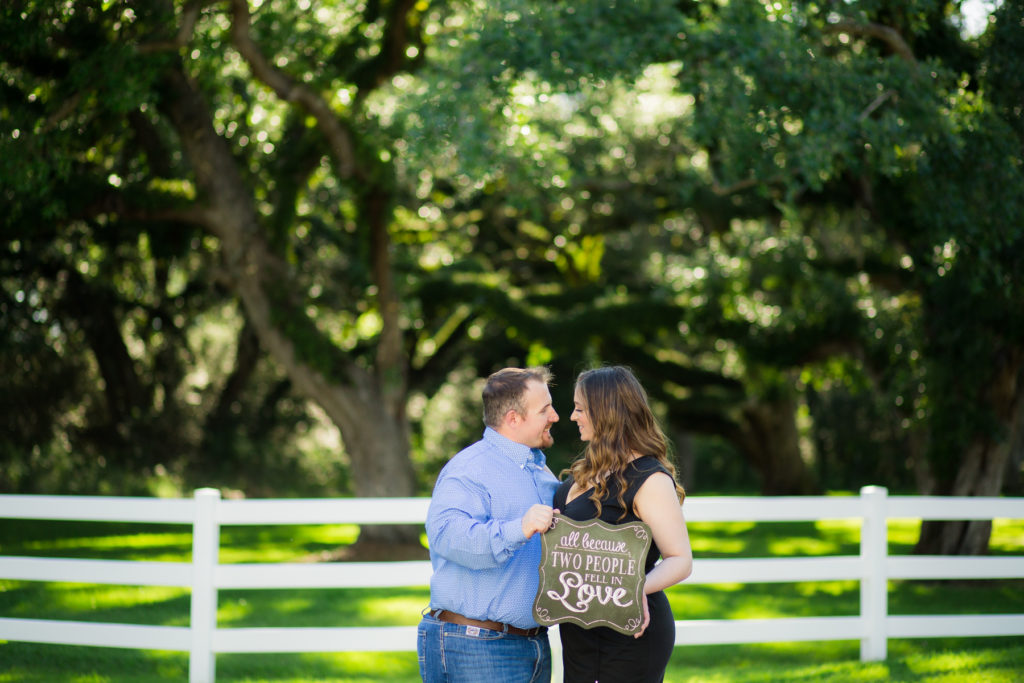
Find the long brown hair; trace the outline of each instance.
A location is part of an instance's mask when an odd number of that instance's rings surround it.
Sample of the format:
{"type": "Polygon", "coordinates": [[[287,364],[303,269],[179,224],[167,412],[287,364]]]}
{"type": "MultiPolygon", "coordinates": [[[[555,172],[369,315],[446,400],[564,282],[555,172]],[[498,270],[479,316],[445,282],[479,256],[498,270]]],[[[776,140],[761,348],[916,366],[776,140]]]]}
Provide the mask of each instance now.
{"type": "Polygon", "coordinates": [[[676,480],[676,472],[668,452],[668,442],[649,405],[646,392],[633,373],[624,366],[609,366],[584,371],[577,377],[576,386],[592,429],[592,437],[581,456],[568,469],[577,484],[585,489],[591,485],[595,488],[591,496],[600,516],[602,499],[608,492],[608,477],[614,476],[618,484],[618,501],[625,511],[624,496],[626,487],[625,472],[633,453],[654,456],[672,476],[680,503],[686,494],[676,480]]]}

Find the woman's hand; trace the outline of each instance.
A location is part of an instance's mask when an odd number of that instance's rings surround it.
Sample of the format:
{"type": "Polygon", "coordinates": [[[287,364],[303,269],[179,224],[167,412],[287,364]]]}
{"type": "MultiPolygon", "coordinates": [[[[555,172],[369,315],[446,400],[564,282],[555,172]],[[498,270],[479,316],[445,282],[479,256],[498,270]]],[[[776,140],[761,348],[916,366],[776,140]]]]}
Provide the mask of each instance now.
{"type": "Polygon", "coordinates": [[[634,638],[640,638],[644,633],[650,622],[650,617],[647,594],[646,593],[642,595],[643,601],[643,623],[642,628],[638,632],[634,634],[634,638]]]}

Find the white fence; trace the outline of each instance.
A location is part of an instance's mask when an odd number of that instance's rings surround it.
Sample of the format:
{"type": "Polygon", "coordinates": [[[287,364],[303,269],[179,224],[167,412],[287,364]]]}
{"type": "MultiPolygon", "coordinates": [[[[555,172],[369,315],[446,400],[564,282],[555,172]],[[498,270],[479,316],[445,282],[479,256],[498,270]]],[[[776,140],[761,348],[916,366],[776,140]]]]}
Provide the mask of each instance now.
{"type": "MultiPolygon", "coordinates": [[[[216,653],[416,651],[416,626],[311,628],[218,628],[216,616],[219,589],[398,587],[429,585],[430,562],[220,564],[218,560],[220,527],[238,525],[350,524],[423,524],[430,499],[221,500],[217,490],[200,488],[191,499],[0,495],[0,518],[192,524],[192,562],[122,561],[0,556],[0,579],[185,587],[191,589],[190,627],[0,618],[0,640],[190,652],[190,682],[214,681],[216,653]]],[[[889,497],[885,488],[865,486],[859,497],[688,497],[685,507],[688,522],[861,520],[860,555],[851,556],[696,559],[689,584],[859,580],[861,600],[859,616],[676,621],[676,645],[843,640],[860,640],[862,661],[886,659],[887,638],[1024,635],[1024,614],[925,616],[893,616],[887,614],[887,581],[891,579],[983,579],[1024,578],[1024,555],[1003,557],[887,556],[887,520],[897,518],[932,519],[1024,519],[1024,498],[889,497]]]]}

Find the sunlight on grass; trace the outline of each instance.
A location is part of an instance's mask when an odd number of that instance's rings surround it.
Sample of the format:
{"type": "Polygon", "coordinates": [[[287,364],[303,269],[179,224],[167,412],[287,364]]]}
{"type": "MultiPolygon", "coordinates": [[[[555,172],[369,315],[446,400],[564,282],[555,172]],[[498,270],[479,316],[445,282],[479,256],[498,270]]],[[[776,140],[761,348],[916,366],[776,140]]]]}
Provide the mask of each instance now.
{"type": "Polygon", "coordinates": [[[666,592],[674,615],[679,619],[707,618],[709,614],[714,614],[719,603],[719,599],[714,592],[705,590],[683,591],[679,589],[671,589],[666,592]]]}
{"type": "MultiPolygon", "coordinates": [[[[1024,520],[994,519],[989,547],[991,554],[1021,554],[1024,549],[1024,520]]],[[[920,532],[921,520],[908,518],[893,518],[888,521],[887,534],[890,554],[903,554],[911,552],[917,542],[920,532]]],[[[856,519],[824,520],[815,522],[814,527],[819,536],[815,540],[824,542],[826,538],[837,544],[845,543],[851,546],[859,546],[861,521],[856,519]]],[[[822,544],[822,553],[810,551],[806,554],[835,554],[836,551],[825,550],[826,545],[822,544]]],[[[795,551],[787,551],[784,545],[778,545],[778,554],[795,554],[795,551]]],[[[715,545],[713,540],[708,539],[710,547],[715,545]]],[[[810,539],[799,539],[802,544],[810,539]]]]}
{"type": "Polygon", "coordinates": [[[808,556],[835,555],[840,553],[839,545],[835,542],[825,538],[788,538],[786,539],[773,539],[768,542],[769,553],[773,556],[808,556]]]}
{"type": "MultiPolygon", "coordinates": [[[[999,650],[988,648],[971,651],[958,650],[933,653],[924,653],[916,652],[904,658],[907,670],[922,680],[933,681],[955,681],[974,680],[1001,683],[1020,682],[1024,663],[1024,647],[1019,646],[1011,650],[999,650]]],[[[1024,645],[1023,639],[1019,645],[1024,645]]]]}
{"type": "Polygon", "coordinates": [[[244,598],[229,601],[223,600],[218,600],[217,619],[218,624],[222,626],[247,619],[251,617],[253,613],[253,609],[249,601],[244,598]]]}
{"type": "Polygon", "coordinates": [[[703,535],[708,535],[714,537],[723,537],[744,534],[749,532],[755,529],[757,523],[751,522],[687,522],[688,529],[696,533],[703,535]]]}
{"type": "MultiPolygon", "coordinates": [[[[218,622],[227,625],[251,627],[256,626],[287,624],[297,626],[311,626],[344,625],[349,614],[341,609],[331,609],[335,606],[332,600],[323,598],[333,592],[302,590],[276,590],[272,591],[234,591],[218,599],[218,622]],[[332,621],[332,614],[336,615],[332,621]]],[[[360,600],[355,607],[363,605],[360,600]]]]}
{"type": "MultiPolygon", "coordinates": [[[[352,674],[360,674],[365,675],[372,672],[374,676],[403,675],[414,675],[418,677],[418,665],[415,653],[345,653],[333,655],[323,655],[319,658],[339,664],[341,669],[352,674]]],[[[305,657],[305,659],[314,660],[314,657],[305,657]]]]}
{"type": "Polygon", "coordinates": [[[181,552],[191,550],[192,536],[190,531],[183,533],[145,533],[105,536],[80,537],[28,542],[23,546],[27,551],[50,555],[58,555],[58,551],[85,549],[93,551],[117,551],[118,559],[137,560],[181,561],[181,552]],[[152,551],[156,549],[163,549],[163,553],[144,552],[133,553],[128,551],[152,551]]]}
{"type": "Polygon", "coordinates": [[[332,589],[294,589],[245,591],[241,590],[224,591],[220,594],[218,615],[220,622],[235,627],[253,627],[287,625],[310,627],[411,625],[418,623],[423,609],[429,604],[429,589],[423,588],[332,589]]]}
{"type": "Polygon", "coordinates": [[[860,528],[859,523],[850,524],[851,520],[830,520],[823,522],[817,522],[812,524],[806,535],[794,537],[815,539],[822,544],[817,548],[807,548],[807,555],[817,555],[846,556],[858,554],[860,546],[860,528]]]}
{"type": "Polygon", "coordinates": [[[746,683],[758,683],[824,681],[893,681],[888,667],[883,663],[861,664],[858,659],[859,645],[853,642],[812,643],[784,643],[708,646],[697,648],[679,647],[674,651],[665,680],[673,683],[715,681],[746,683]]]}
{"type": "Polygon", "coordinates": [[[990,552],[995,553],[1000,552],[1005,553],[1020,554],[1024,549],[1024,520],[995,519],[993,523],[992,533],[990,541],[990,552]]]}
{"type": "Polygon", "coordinates": [[[701,523],[690,526],[691,545],[697,558],[704,557],[726,558],[733,557],[808,556],[849,555],[859,553],[860,524],[858,520],[827,520],[815,522],[701,523]]]}
{"type": "Polygon", "coordinates": [[[851,543],[855,543],[859,541],[861,523],[859,519],[830,519],[814,521],[813,525],[817,533],[841,538],[846,542],[851,543]]]}
{"type": "Polygon", "coordinates": [[[747,602],[730,610],[721,616],[730,619],[754,619],[777,618],[793,616],[784,608],[786,601],[772,596],[762,596],[759,600],[747,602]]]}
{"type": "Polygon", "coordinates": [[[155,586],[128,586],[89,584],[56,583],[48,585],[53,603],[65,609],[83,611],[108,610],[114,608],[133,608],[143,604],[165,603],[181,598],[187,598],[190,593],[186,588],[155,586]]]}
{"type": "Polygon", "coordinates": [[[243,527],[228,527],[223,530],[219,559],[220,563],[262,563],[307,561],[318,558],[319,553],[332,551],[341,546],[350,545],[358,538],[359,528],[355,524],[334,525],[243,527]]]}
{"type": "Polygon", "coordinates": [[[917,542],[920,531],[921,521],[916,519],[889,519],[887,533],[889,549],[890,553],[905,552],[909,553],[917,542]]]}
{"type": "Polygon", "coordinates": [[[679,619],[765,618],[815,616],[848,616],[857,614],[859,602],[859,587],[856,581],[831,582],[811,582],[776,584],[727,585],[724,590],[718,585],[676,586],[666,591],[674,614],[679,619]]]}
{"type": "Polygon", "coordinates": [[[691,546],[695,555],[702,553],[731,554],[738,554],[742,552],[747,543],[741,539],[719,539],[700,537],[691,537],[691,546]]]}
{"type": "Polygon", "coordinates": [[[750,522],[723,522],[717,523],[701,522],[688,524],[691,546],[695,555],[706,554],[722,555],[727,554],[742,554],[746,548],[750,539],[743,536],[748,535],[757,526],[750,522]]]}
{"type": "Polygon", "coordinates": [[[374,618],[397,624],[410,625],[418,624],[423,610],[429,605],[429,591],[425,591],[420,598],[411,597],[381,598],[364,600],[359,612],[365,616],[374,618]]]}
{"type": "Polygon", "coordinates": [[[679,647],[674,651],[665,680],[674,683],[716,681],[731,683],[789,683],[862,681],[866,682],[947,681],[1007,681],[1020,680],[1021,650],[1005,646],[998,648],[981,648],[964,652],[930,650],[931,641],[892,641],[902,646],[890,650],[888,661],[863,663],[859,661],[859,645],[853,641],[706,646],[698,648],[679,647]]]}
{"type": "Polygon", "coordinates": [[[245,681],[249,683],[306,683],[310,681],[346,682],[369,681],[395,683],[420,681],[416,653],[383,653],[308,653],[271,655],[267,654],[223,655],[218,658],[218,681],[245,681]]]}
{"type": "Polygon", "coordinates": [[[814,598],[823,597],[818,594],[825,594],[825,596],[836,597],[846,594],[852,594],[856,592],[859,596],[859,582],[855,581],[834,581],[830,582],[807,582],[794,584],[794,590],[799,594],[807,598],[814,598]]]}
{"type": "Polygon", "coordinates": [[[910,667],[920,673],[946,673],[950,671],[976,670],[982,663],[992,663],[992,658],[989,653],[981,653],[951,652],[934,655],[923,660],[911,658],[910,667]]]}
{"type": "Polygon", "coordinates": [[[292,614],[309,611],[315,604],[313,600],[307,597],[292,597],[284,599],[280,599],[275,602],[275,610],[281,614],[292,614]]]}
{"type": "Polygon", "coordinates": [[[295,548],[283,546],[268,546],[255,548],[221,548],[219,555],[219,563],[224,564],[257,563],[278,563],[295,562],[305,559],[302,555],[297,553],[295,548]]]}
{"type": "MultiPolygon", "coordinates": [[[[740,593],[748,584],[734,583],[717,583],[719,584],[701,586],[701,588],[710,589],[722,593],[740,593]]],[[[685,584],[681,584],[681,586],[685,586],[685,584]]]]}

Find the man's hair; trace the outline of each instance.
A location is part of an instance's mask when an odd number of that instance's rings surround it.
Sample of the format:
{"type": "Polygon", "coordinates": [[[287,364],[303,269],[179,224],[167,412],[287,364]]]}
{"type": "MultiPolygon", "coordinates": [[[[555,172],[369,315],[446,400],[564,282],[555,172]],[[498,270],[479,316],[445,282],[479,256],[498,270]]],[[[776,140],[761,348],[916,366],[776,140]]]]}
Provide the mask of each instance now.
{"type": "Polygon", "coordinates": [[[494,429],[498,428],[509,410],[513,410],[522,415],[526,413],[523,399],[529,382],[535,381],[548,385],[554,376],[546,366],[527,368],[505,368],[494,373],[488,377],[482,393],[483,399],[483,418],[484,424],[494,429]]]}

